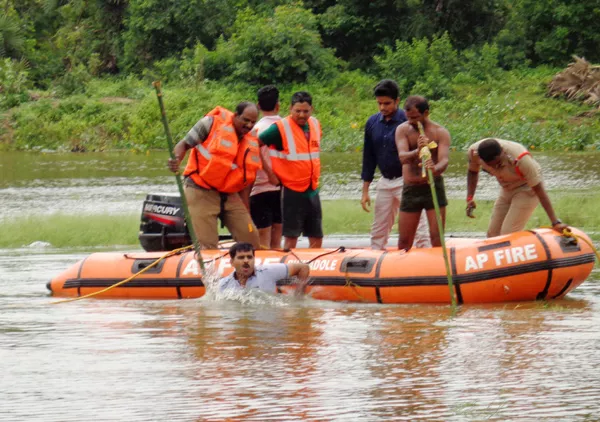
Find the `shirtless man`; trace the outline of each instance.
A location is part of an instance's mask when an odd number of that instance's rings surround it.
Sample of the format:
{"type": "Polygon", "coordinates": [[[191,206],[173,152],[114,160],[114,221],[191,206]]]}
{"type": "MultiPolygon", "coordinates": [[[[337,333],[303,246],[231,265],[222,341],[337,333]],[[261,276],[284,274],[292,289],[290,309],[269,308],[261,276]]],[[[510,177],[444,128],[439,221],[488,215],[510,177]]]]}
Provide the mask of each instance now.
{"type": "Polygon", "coordinates": [[[404,107],[408,121],[402,124],[396,129],[395,138],[400,160],[403,166],[403,172],[404,184],[399,216],[399,239],[398,248],[408,251],[412,246],[422,210],[425,209],[430,229],[430,235],[432,246],[441,246],[440,231],[437,223],[431,190],[428,184],[428,177],[423,177],[423,171],[419,154],[420,150],[432,141],[438,144],[436,148],[431,149],[432,157],[425,162],[426,168],[432,170],[443,225],[445,226],[445,209],[447,202],[442,174],[448,166],[449,147],[452,140],[447,129],[429,119],[429,105],[427,100],[420,96],[409,96],[406,101],[404,107]],[[418,126],[419,122],[423,127],[425,135],[420,135],[418,126]]]}

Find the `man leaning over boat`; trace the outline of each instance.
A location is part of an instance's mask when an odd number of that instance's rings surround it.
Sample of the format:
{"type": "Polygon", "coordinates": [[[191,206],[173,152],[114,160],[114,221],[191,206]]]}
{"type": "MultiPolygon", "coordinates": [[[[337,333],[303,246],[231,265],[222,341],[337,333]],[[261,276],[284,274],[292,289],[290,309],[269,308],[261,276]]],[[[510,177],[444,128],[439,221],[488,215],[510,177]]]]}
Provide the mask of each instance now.
{"type": "Polygon", "coordinates": [[[258,248],[260,244],[258,232],[252,221],[248,209],[248,194],[256,175],[257,170],[262,166],[257,138],[251,132],[258,118],[258,110],[255,104],[248,102],[240,102],[234,112],[218,106],[197,122],[184,138],[176,144],[173,151],[175,158],[168,161],[169,170],[177,173],[187,150],[192,149],[184,172],[185,180],[184,191],[190,212],[193,228],[201,248],[206,249],[217,249],[219,241],[217,223],[218,217],[228,229],[236,241],[246,241],[258,248]]]}
{"type": "Polygon", "coordinates": [[[523,230],[537,205],[541,203],[549,218],[553,229],[561,233],[569,227],[557,217],[543,184],[541,167],[524,146],[516,142],[493,138],[485,138],[471,145],[468,150],[467,201],[467,214],[470,218],[476,206],[474,197],[481,168],[496,178],[501,186],[500,194],[494,205],[491,219],[487,233],[487,238],[511,233],[523,230]]]}
{"type": "Polygon", "coordinates": [[[249,289],[256,288],[271,293],[277,293],[277,281],[290,278],[296,276],[299,282],[298,287],[298,291],[303,292],[309,279],[310,268],[308,264],[300,263],[294,263],[290,264],[278,263],[255,266],[255,250],[252,244],[245,242],[237,242],[229,250],[231,262],[234,272],[228,276],[223,278],[219,281],[218,288],[220,292],[229,289],[249,289]]]}

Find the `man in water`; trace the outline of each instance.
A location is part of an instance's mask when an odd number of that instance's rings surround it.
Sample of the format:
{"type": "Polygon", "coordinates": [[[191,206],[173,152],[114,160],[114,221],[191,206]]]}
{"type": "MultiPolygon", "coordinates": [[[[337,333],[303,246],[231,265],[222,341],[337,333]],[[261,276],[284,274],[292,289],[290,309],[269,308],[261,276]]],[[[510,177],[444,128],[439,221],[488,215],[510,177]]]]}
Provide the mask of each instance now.
{"type": "Polygon", "coordinates": [[[467,179],[467,215],[471,216],[472,210],[476,208],[474,197],[478,181],[480,168],[497,178],[501,187],[500,194],[494,205],[491,220],[488,228],[487,237],[492,237],[511,233],[523,230],[528,220],[539,203],[541,203],[549,218],[553,229],[561,233],[568,226],[561,221],[554,212],[552,205],[543,185],[541,168],[525,147],[516,142],[493,138],[487,138],[479,141],[470,146],[468,152],[469,163],[467,179]]]}
{"type": "Polygon", "coordinates": [[[221,279],[218,286],[219,291],[230,289],[247,289],[256,288],[271,293],[277,293],[277,281],[290,278],[296,276],[299,281],[297,289],[303,293],[309,278],[310,268],[308,264],[298,263],[287,264],[279,263],[255,266],[255,251],[252,244],[245,242],[237,242],[230,248],[229,253],[234,272],[228,276],[221,279]]]}
{"type": "Polygon", "coordinates": [[[400,160],[403,165],[403,173],[404,183],[399,218],[399,249],[409,250],[412,246],[422,210],[425,209],[430,231],[431,243],[433,247],[441,246],[440,228],[437,223],[433,199],[427,176],[423,177],[425,170],[433,172],[435,189],[441,216],[442,225],[445,225],[445,214],[447,202],[442,174],[447,168],[451,138],[448,130],[439,124],[429,119],[429,103],[423,96],[409,96],[406,101],[404,107],[408,121],[397,127],[395,137],[400,160]],[[420,150],[428,145],[433,141],[437,146],[431,150],[431,157],[425,163],[426,169],[421,168],[420,150]],[[421,126],[423,131],[421,135],[421,126]]]}

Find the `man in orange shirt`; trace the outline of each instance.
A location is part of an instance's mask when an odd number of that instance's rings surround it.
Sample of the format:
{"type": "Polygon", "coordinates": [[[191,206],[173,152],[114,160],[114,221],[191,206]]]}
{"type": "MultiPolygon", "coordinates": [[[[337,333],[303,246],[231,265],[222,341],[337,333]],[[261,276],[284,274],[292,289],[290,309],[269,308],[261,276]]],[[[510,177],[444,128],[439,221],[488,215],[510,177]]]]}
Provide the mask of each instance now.
{"type": "Polygon", "coordinates": [[[260,141],[269,147],[272,164],[272,171],[269,177],[276,183],[280,182],[283,186],[282,201],[282,217],[283,223],[284,249],[290,249],[296,247],[298,237],[303,234],[309,238],[309,248],[320,248],[322,244],[323,233],[322,228],[322,212],[319,194],[321,127],[319,121],[312,116],[312,96],[307,92],[301,91],[293,94],[291,101],[290,115],[278,121],[259,134],[260,141]]]}
{"type": "Polygon", "coordinates": [[[236,108],[235,113],[218,106],[200,120],[174,148],[174,159],[170,159],[168,164],[171,171],[178,172],[180,164],[188,150],[192,149],[185,171],[184,191],[191,217],[194,231],[202,249],[217,249],[219,241],[217,223],[217,218],[221,219],[236,241],[250,242],[256,249],[260,247],[258,232],[253,223],[249,214],[247,201],[239,195],[244,189],[248,190],[254,181],[257,170],[261,168],[258,140],[250,133],[258,117],[258,109],[252,102],[241,102],[236,108]]]}

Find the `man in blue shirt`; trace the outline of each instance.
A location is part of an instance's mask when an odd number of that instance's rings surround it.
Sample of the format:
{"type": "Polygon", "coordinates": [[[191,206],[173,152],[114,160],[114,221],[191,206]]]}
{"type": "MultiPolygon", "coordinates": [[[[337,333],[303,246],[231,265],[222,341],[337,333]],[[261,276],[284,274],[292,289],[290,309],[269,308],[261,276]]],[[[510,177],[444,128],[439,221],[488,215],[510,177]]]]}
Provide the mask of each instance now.
{"type": "MultiPolygon", "coordinates": [[[[361,204],[365,212],[370,212],[371,201],[369,194],[369,187],[374,177],[375,170],[378,166],[382,176],[377,182],[374,219],[371,230],[371,248],[379,250],[385,249],[392,229],[399,211],[403,187],[402,174],[402,169],[395,140],[395,132],[397,127],[407,120],[405,112],[398,107],[399,101],[399,88],[394,80],[383,80],[374,88],[374,95],[378,104],[379,112],[371,116],[368,120],[365,127],[362,169],[361,177],[363,181],[361,204]]],[[[429,232],[424,214],[422,212],[414,243],[414,247],[430,247],[429,232]]]]}

